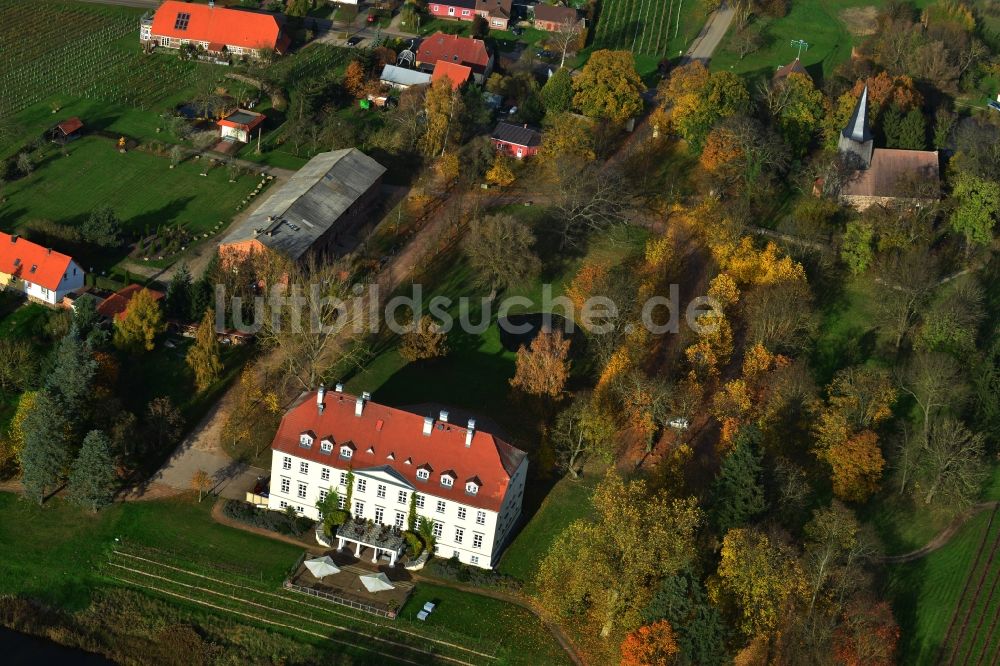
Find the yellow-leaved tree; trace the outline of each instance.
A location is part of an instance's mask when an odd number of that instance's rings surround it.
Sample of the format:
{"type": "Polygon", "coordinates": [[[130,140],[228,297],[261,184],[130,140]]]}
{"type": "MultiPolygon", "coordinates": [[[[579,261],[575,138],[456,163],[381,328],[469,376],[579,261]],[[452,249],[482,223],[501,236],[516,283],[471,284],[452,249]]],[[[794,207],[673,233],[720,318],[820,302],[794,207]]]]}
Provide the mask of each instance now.
{"type": "Polygon", "coordinates": [[[693,560],[695,532],[703,517],[695,498],[671,499],[663,492],[650,496],[643,480],[626,481],[613,471],[599,485],[593,496],[593,518],[574,521],[556,539],[539,566],[537,584],[540,605],[546,614],[559,620],[577,622],[582,633],[599,638],[604,648],[614,650],[620,643],[626,630],[641,625],[643,611],[659,580],[678,571],[693,560]]]}
{"type": "Polygon", "coordinates": [[[220,348],[215,329],[215,312],[210,307],[205,313],[197,329],[195,343],[188,351],[185,359],[195,376],[195,384],[198,392],[202,392],[209,388],[220,377],[223,367],[220,356],[220,348]]]}
{"type": "Polygon", "coordinates": [[[128,304],[123,317],[115,320],[115,329],[113,340],[116,347],[129,353],[136,354],[143,350],[152,351],[155,346],[155,338],[166,329],[159,303],[148,289],[143,288],[131,298],[128,304]]]}

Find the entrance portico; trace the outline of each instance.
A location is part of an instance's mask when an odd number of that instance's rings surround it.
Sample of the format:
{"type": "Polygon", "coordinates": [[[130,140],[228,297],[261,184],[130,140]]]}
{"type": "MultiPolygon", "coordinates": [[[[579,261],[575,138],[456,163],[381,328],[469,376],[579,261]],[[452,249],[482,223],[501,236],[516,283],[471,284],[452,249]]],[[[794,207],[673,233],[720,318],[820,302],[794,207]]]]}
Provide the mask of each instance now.
{"type": "Polygon", "coordinates": [[[387,554],[390,558],[390,566],[395,566],[397,559],[402,553],[405,545],[405,541],[400,531],[394,527],[372,523],[362,520],[349,520],[338,528],[336,535],[338,550],[345,550],[348,545],[353,545],[354,555],[360,560],[362,549],[367,547],[373,550],[372,562],[377,563],[382,555],[387,554]]]}

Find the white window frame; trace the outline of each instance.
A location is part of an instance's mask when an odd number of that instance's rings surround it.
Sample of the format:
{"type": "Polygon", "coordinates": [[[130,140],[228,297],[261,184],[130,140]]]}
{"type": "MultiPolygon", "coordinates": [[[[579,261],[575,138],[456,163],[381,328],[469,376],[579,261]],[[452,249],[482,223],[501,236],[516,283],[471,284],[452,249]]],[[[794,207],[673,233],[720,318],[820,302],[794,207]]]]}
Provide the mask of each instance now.
{"type": "Polygon", "coordinates": [[[305,461],[300,461],[299,473],[304,475],[308,475],[309,471],[309,463],[305,461]]]}
{"type": "Polygon", "coordinates": [[[346,459],[352,458],[353,452],[349,446],[343,445],[340,449],[340,457],[346,459]]]}
{"type": "Polygon", "coordinates": [[[480,533],[474,533],[473,538],[472,545],[474,549],[481,549],[483,545],[484,535],[480,533]]]}
{"type": "Polygon", "coordinates": [[[364,513],[364,503],[361,501],[355,501],[354,508],[354,513],[355,517],[363,517],[364,513]]]}
{"type": "Polygon", "coordinates": [[[486,511],[478,510],[476,517],[476,525],[485,525],[486,521],[486,511]]]}
{"type": "Polygon", "coordinates": [[[320,489],[319,492],[319,502],[323,502],[328,497],[329,493],[329,489],[320,489]]]}
{"type": "Polygon", "coordinates": [[[417,509],[423,509],[425,505],[425,500],[424,495],[416,494],[415,505],[417,509]]]}
{"type": "Polygon", "coordinates": [[[308,484],[299,481],[297,488],[297,497],[300,499],[305,499],[307,496],[308,484]]]}
{"type": "Polygon", "coordinates": [[[455,16],[455,8],[453,7],[448,7],[448,15],[451,16],[455,16]]]}
{"type": "Polygon", "coordinates": [[[400,504],[406,504],[408,500],[408,492],[403,490],[398,491],[397,502],[400,504]]]}
{"type": "Polygon", "coordinates": [[[455,527],[455,533],[454,542],[457,544],[462,544],[464,537],[464,529],[460,527],[455,527]]]}
{"type": "Polygon", "coordinates": [[[332,452],[333,447],[333,443],[328,440],[322,440],[320,448],[321,452],[328,454],[332,452]]]}
{"type": "Polygon", "coordinates": [[[466,485],[465,489],[467,494],[471,495],[475,495],[478,493],[479,485],[474,482],[469,481],[466,485]]]}
{"type": "Polygon", "coordinates": [[[440,481],[442,486],[452,488],[455,478],[447,474],[443,474],[440,481]]]}
{"type": "Polygon", "coordinates": [[[300,446],[304,448],[311,448],[313,442],[313,438],[307,434],[304,433],[300,435],[300,446]]]}
{"type": "Polygon", "coordinates": [[[395,513],[394,526],[401,529],[405,526],[406,522],[406,516],[403,512],[397,511],[395,513]]]}
{"type": "Polygon", "coordinates": [[[463,520],[465,520],[467,515],[467,511],[466,507],[460,506],[457,508],[458,519],[463,520]]]}
{"type": "Polygon", "coordinates": [[[290,484],[291,482],[290,478],[282,477],[280,481],[280,491],[284,494],[290,493],[290,484]]]}
{"type": "Polygon", "coordinates": [[[374,519],[376,523],[380,524],[384,524],[384,515],[385,511],[384,507],[380,507],[376,506],[374,513],[374,519]]]}
{"type": "Polygon", "coordinates": [[[321,475],[321,480],[326,481],[330,481],[330,468],[326,467],[322,467],[320,477],[321,475]]]}
{"type": "Polygon", "coordinates": [[[341,472],[340,473],[340,479],[339,484],[346,487],[347,483],[348,473],[343,471],[341,472]]]}
{"type": "Polygon", "coordinates": [[[474,565],[478,565],[479,561],[479,557],[475,555],[472,555],[470,559],[470,563],[474,565]]]}
{"type": "Polygon", "coordinates": [[[376,494],[377,498],[386,498],[386,486],[383,484],[377,484],[376,494]]]}
{"type": "Polygon", "coordinates": [[[465,17],[470,16],[471,11],[467,9],[463,9],[462,12],[462,16],[465,17]]]}
{"type": "Polygon", "coordinates": [[[356,491],[362,493],[366,492],[367,484],[367,480],[360,477],[356,479],[356,491]]]}
{"type": "Polygon", "coordinates": [[[440,539],[443,535],[443,524],[439,521],[432,521],[432,533],[435,538],[440,539]]]}
{"type": "Polygon", "coordinates": [[[444,514],[446,510],[446,502],[443,500],[438,500],[436,504],[436,512],[440,514],[444,514]]]}
{"type": "Polygon", "coordinates": [[[430,473],[427,469],[418,469],[416,475],[418,479],[424,481],[428,481],[430,473]]]}
{"type": "Polygon", "coordinates": [[[292,459],[288,456],[284,456],[282,463],[282,470],[291,470],[292,466],[292,459]]]}

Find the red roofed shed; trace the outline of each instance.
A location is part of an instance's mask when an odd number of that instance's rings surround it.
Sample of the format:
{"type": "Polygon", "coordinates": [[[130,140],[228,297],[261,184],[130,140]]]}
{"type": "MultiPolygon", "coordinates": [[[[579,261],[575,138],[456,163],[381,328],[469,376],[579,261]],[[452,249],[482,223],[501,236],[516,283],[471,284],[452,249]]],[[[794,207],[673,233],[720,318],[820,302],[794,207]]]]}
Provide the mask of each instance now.
{"type": "Polygon", "coordinates": [[[435,65],[434,71],[432,77],[432,83],[446,77],[451,83],[453,89],[457,89],[470,80],[472,76],[472,69],[468,66],[454,63],[442,60],[439,60],[435,65]]]}

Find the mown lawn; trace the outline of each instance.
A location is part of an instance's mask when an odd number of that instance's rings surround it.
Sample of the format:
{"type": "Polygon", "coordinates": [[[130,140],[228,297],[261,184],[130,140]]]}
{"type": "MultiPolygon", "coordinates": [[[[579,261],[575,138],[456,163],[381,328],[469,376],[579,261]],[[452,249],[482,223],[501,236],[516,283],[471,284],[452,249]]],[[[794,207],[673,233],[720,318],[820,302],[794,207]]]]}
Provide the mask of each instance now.
{"type": "MultiPolygon", "coordinates": [[[[502,556],[498,569],[502,573],[513,576],[525,582],[530,590],[539,564],[558,535],[575,520],[587,517],[592,511],[590,499],[601,475],[589,469],[581,479],[573,479],[567,476],[558,481],[541,502],[533,516],[525,516],[528,521],[502,556]]],[[[529,495],[525,500],[526,510],[532,499],[529,495]]]]}
{"type": "MultiPolygon", "coordinates": [[[[738,55],[728,47],[733,41],[734,26],[729,31],[712,58],[710,67],[715,70],[730,69],[738,73],[770,77],[777,68],[794,60],[798,49],[789,45],[791,41],[801,39],[810,45],[802,54],[801,61],[815,78],[831,74],[835,65],[850,58],[852,46],[865,38],[852,35],[841,17],[843,10],[856,7],[883,6],[885,0],[794,0],[786,16],[777,19],[759,18],[765,46],[741,60],[738,55]]],[[[914,4],[919,8],[930,3],[926,0],[917,0],[914,4]]]]}
{"type": "Polygon", "coordinates": [[[437,626],[446,628],[449,632],[459,628],[466,635],[495,645],[498,652],[519,656],[515,663],[555,665],[570,663],[567,655],[552,638],[539,619],[525,609],[507,602],[471,594],[458,590],[423,582],[417,585],[413,594],[401,612],[400,618],[412,620],[427,601],[433,601],[437,606],[423,623],[429,628],[437,626]]]}
{"type": "MultiPolygon", "coordinates": [[[[299,547],[221,525],[211,519],[212,500],[198,503],[192,494],[171,499],[116,504],[93,516],[57,498],[40,507],[10,493],[0,493],[0,541],[6,548],[0,567],[0,594],[29,596],[63,609],[82,612],[96,598],[122,585],[107,576],[118,571],[105,565],[111,551],[117,548],[214,577],[252,582],[262,590],[276,590],[303,551],[299,547]]],[[[501,663],[563,664],[567,658],[539,620],[524,609],[506,602],[434,585],[418,583],[414,597],[402,612],[404,621],[430,599],[440,604],[427,623],[415,623],[413,628],[463,644],[463,638],[478,646],[494,646],[501,663]]],[[[203,608],[157,594],[170,608],[188,608],[205,613],[203,608]]],[[[244,620],[222,613],[236,631],[244,620]]],[[[166,582],[149,579],[146,583],[171,588],[166,582]]],[[[357,623],[342,616],[339,621],[354,627],[357,623]]],[[[297,640],[317,641],[292,633],[297,640]]],[[[345,612],[342,607],[331,607],[338,612],[345,612]]],[[[174,578],[179,574],[162,570],[174,578]]],[[[244,589],[240,594],[254,596],[244,589]]],[[[333,650],[329,643],[318,641],[333,650]]]]}
{"type": "Polygon", "coordinates": [[[210,169],[207,176],[201,176],[202,164],[189,158],[171,170],[167,159],[136,150],[121,154],[111,140],[95,136],[88,136],[67,145],[68,157],[55,152],[49,154],[30,175],[10,182],[5,189],[6,200],[0,207],[0,228],[8,232],[20,228],[27,221],[41,219],[75,227],[85,221],[91,211],[102,205],[109,205],[117,212],[126,230],[138,233],[154,232],[160,226],[182,226],[194,233],[207,232],[220,222],[226,225],[236,212],[236,207],[253,189],[257,181],[253,176],[242,175],[236,183],[229,183],[228,170],[220,166],[210,169]]]}
{"type": "MultiPolygon", "coordinates": [[[[987,537],[987,545],[977,571],[971,569],[989,520],[989,513],[981,513],[969,522],[945,547],[916,562],[888,567],[887,590],[893,602],[893,610],[901,630],[899,663],[915,665],[942,663],[939,652],[968,577],[973,574],[974,579],[970,587],[974,591],[984,568],[984,562],[994,541],[1000,537],[1000,521],[995,520],[987,537]]],[[[994,595],[989,609],[983,603],[989,591],[988,586],[981,596],[977,611],[973,614],[970,629],[963,640],[971,642],[971,632],[980,617],[977,613],[985,613],[985,626],[980,631],[981,640],[992,618],[1000,611],[1000,596],[994,595]]],[[[985,640],[977,641],[975,646],[965,645],[966,649],[975,648],[975,655],[985,648],[987,656],[1000,649],[1000,636],[994,635],[987,648],[985,640]]],[[[986,581],[991,581],[1000,575],[1000,560],[995,558],[986,581]]],[[[964,607],[951,637],[954,642],[965,613],[964,607]]]]}
{"type": "Polygon", "coordinates": [[[211,502],[198,503],[186,497],[182,499],[115,504],[94,516],[59,499],[51,500],[43,507],[12,494],[0,492],[0,542],[5,545],[5,554],[0,567],[0,594],[22,594],[62,607],[76,609],[85,607],[94,588],[103,583],[97,569],[118,539],[181,554],[194,565],[228,562],[253,571],[264,580],[280,584],[287,568],[294,564],[301,550],[296,547],[219,525],[209,517],[211,502]]]}

